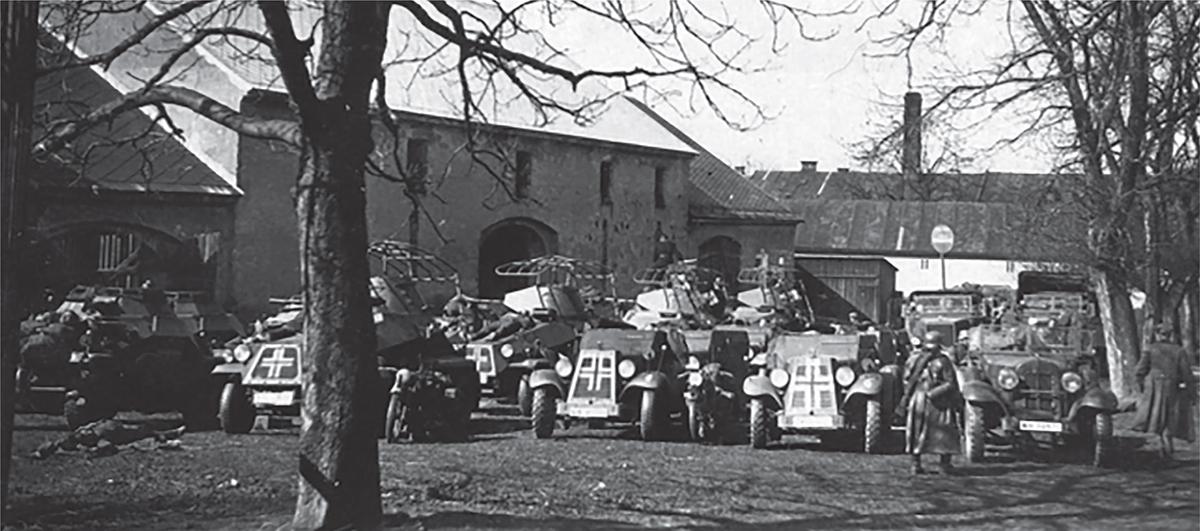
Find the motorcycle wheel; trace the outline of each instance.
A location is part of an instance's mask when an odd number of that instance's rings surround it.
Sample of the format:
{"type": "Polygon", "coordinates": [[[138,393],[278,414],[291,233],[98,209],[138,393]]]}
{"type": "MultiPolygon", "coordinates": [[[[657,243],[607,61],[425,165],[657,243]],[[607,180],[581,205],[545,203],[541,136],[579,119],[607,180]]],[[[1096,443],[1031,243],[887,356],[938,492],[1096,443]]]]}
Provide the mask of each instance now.
{"type": "Polygon", "coordinates": [[[1108,412],[1097,412],[1094,417],[1093,428],[1093,441],[1094,447],[1092,465],[1098,467],[1104,467],[1108,466],[1112,446],[1113,432],[1112,415],[1108,412]]]}
{"type": "Polygon", "coordinates": [[[657,394],[655,390],[649,389],[645,389],[642,394],[640,422],[640,430],[643,441],[650,441],[655,440],[659,435],[661,420],[661,416],[657,402],[657,394]]]}
{"type": "Polygon", "coordinates": [[[531,406],[531,423],[535,437],[539,439],[549,438],[553,433],[556,414],[556,394],[551,387],[538,387],[532,391],[531,406]]]}
{"type": "Polygon", "coordinates": [[[691,440],[697,442],[703,441],[707,435],[703,419],[701,417],[701,413],[697,404],[691,403],[688,406],[688,421],[689,435],[691,440]]]}
{"type": "Polygon", "coordinates": [[[964,420],[964,452],[965,456],[969,462],[980,462],[984,459],[985,451],[984,414],[982,406],[980,406],[968,403],[965,409],[964,420]]]}
{"type": "Polygon", "coordinates": [[[866,399],[863,440],[863,446],[864,452],[869,454],[880,453],[883,445],[882,414],[881,402],[877,396],[866,399]]]}
{"type": "Polygon", "coordinates": [[[385,422],[385,435],[387,443],[397,443],[402,439],[405,429],[404,423],[406,415],[405,406],[401,398],[397,393],[390,396],[385,422]]]}
{"type": "Polygon", "coordinates": [[[753,448],[765,448],[767,444],[767,408],[762,398],[752,398],[750,402],[750,443],[753,448]]]}
{"type": "Polygon", "coordinates": [[[531,416],[532,412],[532,391],[530,387],[528,375],[524,375],[518,383],[517,396],[517,402],[521,416],[531,416]]]}
{"type": "Polygon", "coordinates": [[[220,398],[218,413],[218,420],[223,431],[228,434],[241,434],[248,433],[253,425],[253,409],[248,400],[243,386],[237,382],[228,382],[223,386],[220,398]]]}

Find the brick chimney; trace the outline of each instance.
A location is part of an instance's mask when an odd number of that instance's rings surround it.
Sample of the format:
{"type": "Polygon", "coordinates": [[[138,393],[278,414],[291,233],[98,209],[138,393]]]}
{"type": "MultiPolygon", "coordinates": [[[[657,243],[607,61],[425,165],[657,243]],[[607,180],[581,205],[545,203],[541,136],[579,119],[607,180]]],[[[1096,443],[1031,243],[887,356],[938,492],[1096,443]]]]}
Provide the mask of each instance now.
{"type": "Polygon", "coordinates": [[[922,146],[921,129],[922,99],[920,93],[914,92],[905,93],[904,106],[903,145],[901,167],[905,181],[915,180],[921,171],[921,162],[922,146]]]}
{"type": "Polygon", "coordinates": [[[816,172],[817,170],[818,161],[801,161],[801,172],[816,172]]]}

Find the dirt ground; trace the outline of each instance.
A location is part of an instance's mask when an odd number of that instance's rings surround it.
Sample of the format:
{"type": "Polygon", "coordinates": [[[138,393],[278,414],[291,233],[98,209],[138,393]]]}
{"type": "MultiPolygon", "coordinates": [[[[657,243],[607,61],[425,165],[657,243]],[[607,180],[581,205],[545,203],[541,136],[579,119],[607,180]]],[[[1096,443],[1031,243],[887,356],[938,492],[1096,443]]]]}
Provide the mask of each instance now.
{"type": "MultiPolygon", "coordinates": [[[[1125,429],[1132,414],[1117,415],[1119,459],[1113,468],[1097,469],[1085,464],[1082,456],[1060,449],[1041,448],[1023,456],[995,447],[984,464],[961,464],[954,476],[910,476],[900,431],[893,432],[889,453],[868,456],[821,445],[815,438],[791,436],[768,450],[754,450],[745,445],[704,445],[681,442],[640,442],[631,429],[574,427],[548,440],[536,440],[512,407],[487,402],[474,418],[471,442],[454,444],[380,444],[385,528],[406,530],[557,529],[932,529],[1032,530],[1049,529],[1200,529],[1200,446],[1178,443],[1174,462],[1157,458],[1157,441],[1125,429]]],[[[165,447],[148,440],[125,447],[110,457],[89,457],[81,453],[61,453],[39,461],[29,456],[40,443],[67,433],[62,419],[41,415],[18,415],[10,503],[3,512],[4,530],[287,530],[297,485],[294,427],[231,437],[220,432],[185,433],[177,447],[165,447]]],[[[124,419],[165,427],[179,424],[177,417],[124,415],[124,419]]]]}

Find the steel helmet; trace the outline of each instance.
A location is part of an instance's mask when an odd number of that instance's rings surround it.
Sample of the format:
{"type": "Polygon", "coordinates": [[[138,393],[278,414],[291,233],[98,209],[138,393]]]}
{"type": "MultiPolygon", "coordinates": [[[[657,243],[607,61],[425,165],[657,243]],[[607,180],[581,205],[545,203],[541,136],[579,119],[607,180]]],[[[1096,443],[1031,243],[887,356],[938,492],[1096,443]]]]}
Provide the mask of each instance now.
{"type": "Polygon", "coordinates": [[[942,345],[942,340],[943,336],[940,331],[932,330],[926,332],[923,339],[923,346],[927,347],[938,346],[942,345]]]}

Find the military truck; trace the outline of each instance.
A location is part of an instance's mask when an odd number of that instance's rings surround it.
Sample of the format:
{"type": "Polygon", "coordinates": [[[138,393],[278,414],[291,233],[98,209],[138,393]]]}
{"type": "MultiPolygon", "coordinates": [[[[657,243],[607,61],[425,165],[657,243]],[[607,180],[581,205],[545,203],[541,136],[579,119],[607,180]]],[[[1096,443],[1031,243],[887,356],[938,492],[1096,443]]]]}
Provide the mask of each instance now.
{"type": "Polygon", "coordinates": [[[1086,449],[1094,466],[1104,466],[1112,460],[1112,416],[1117,410],[1117,399],[1103,381],[1103,341],[1096,312],[1085,276],[1059,273],[1023,272],[1018,278],[1018,319],[1005,323],[981,325],[971,330],[968,356],[959,372],[964,402],[964,452],[970,461],[983,460],[987,443],[1005,443],[1028,447],[1040,441],[1086,449]]]}
{"type": "Polygon", "coordinates": [[[984,323],[988,318],[988,313],[985,307],[983,294],[977,290],[957,289],[944,290],[914,291],[908,298],[903,314],[907,334],[914,346],[918,344],[928,331],[940,331],[944,347],[948,348],[955,342],[962,332],[984,323]]]}

